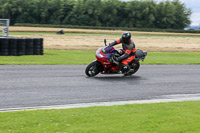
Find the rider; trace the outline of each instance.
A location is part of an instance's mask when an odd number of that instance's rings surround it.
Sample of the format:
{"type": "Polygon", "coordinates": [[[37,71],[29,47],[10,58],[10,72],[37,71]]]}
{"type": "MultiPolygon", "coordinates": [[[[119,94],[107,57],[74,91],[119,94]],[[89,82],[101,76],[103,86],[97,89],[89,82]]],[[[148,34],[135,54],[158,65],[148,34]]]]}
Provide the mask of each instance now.
{"type": "Polygon", "coordinates": [[[114,46],[120,43],[122,43],[122,47],[123,49],[118,50],[117,49],[118,53],[123,54],[119,57],[114,56],[113,59],[118,62],[122,62],[120,63],[120,67],[123,73],[128,74],[128,73],[130,70],[129,63],[135,58],[135,54],[136,50],[135,49],[135,45],[133,41],[131,39],[131,33],[129,32],[124,32],[122,35],[122,37],[120,39],[109,44],[109,46],[114,46]]]}

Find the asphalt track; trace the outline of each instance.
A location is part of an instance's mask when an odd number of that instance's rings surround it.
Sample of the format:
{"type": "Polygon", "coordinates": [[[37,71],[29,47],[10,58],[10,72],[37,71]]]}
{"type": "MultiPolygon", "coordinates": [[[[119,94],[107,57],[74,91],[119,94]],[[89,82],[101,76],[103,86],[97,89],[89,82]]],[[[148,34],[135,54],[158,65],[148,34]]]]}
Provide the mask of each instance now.
{"type": "Polygon", "coordinates": [[[140,70],[134,75],[130,77],[125,77],[122,75],[104,75],[100,74],[93,78],[88,78],[85,74],[85,65],[0,65],[0,110],[9,108],[30,107],[40,106],[61,105],[85,103],[101,102],[124,101],[156,99],[161,98],[166,95],[187,94],[200,94],[200,65],[141,65],[140,70]]]}

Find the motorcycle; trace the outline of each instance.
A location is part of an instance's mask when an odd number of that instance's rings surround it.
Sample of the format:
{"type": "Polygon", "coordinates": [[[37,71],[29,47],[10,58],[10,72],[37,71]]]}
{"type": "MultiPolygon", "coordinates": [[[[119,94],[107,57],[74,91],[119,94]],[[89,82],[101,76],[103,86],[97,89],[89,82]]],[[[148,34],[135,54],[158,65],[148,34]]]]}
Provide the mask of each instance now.
{"type": "Polygon", "coordinates": [[[135,57],[135,59],[129,63],[129,65],[130,69],[128,73],[124,73],[120,68],[120,63],[115,61],[113,58],[114,56],[118,57],[121,56],[119,52],[112,46],[107,46],[106,41],[106,39],[104,39],[105,47],[99,48],[96,52],[96,60],[92,62],[87,66],[85,70],[85,74],[89,77],[93,77],[100,73],[103,74],[123,74],[126,76],[130,76],[134,74],[139,70],[140,66],[140,60],[144,61],[145,57],[147,56],[147,52],[142,50],[136,50],[135,57]]]}

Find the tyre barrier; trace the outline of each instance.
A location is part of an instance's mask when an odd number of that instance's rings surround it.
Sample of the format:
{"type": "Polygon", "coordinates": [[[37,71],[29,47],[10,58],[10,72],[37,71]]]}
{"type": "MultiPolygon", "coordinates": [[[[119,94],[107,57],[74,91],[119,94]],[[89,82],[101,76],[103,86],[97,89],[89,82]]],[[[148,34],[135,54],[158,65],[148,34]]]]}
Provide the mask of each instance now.
{"type": "Polygon", "coordinates": [[[4,55],[7,56],[8,54],[8,48],[9,44],[8,46],[9,42],[8,39],[4,38],[1,38],[0,41],[0,55],[4,55]]]}
{"type": "Polygon", "coordinates": [[[33,38],[26,38],[25,41],[25,55],[34,55],[34,45],[33,38]]]}
{"type": "Polygon", "coordinates": [[[15,38],[12,38],[8,39],[9,41],[8,45],[9,43],[9,49],[8,47],[9,54],[7,55],[17,56],[17,39],[15,38]]]}
{"type": "Polygon", "coordinates": [[[12,37],[6,38],[1,37],[0,40],[0,56],[13,56],[30,55],[43,55],[43,38],[16,38],[12,37]]]}

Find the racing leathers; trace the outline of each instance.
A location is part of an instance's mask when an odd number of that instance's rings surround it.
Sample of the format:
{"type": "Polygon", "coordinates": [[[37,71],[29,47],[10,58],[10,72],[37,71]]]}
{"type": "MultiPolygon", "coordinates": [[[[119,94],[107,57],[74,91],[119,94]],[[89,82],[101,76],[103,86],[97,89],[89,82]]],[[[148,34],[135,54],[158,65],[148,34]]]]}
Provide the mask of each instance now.
{"type": "Polygon", "coordinates": [[[131,39],[126,43],[123,42],[122,39],[120,39],[118,40],[113,42],[108,45],[113,46],[114,46],[120,43],[122,43],[122,46],[123,50],[122,48],[123,53],[120,57],[116,58],[115,59],[119,62],[121,62],[121,66],[122,70],[124,68],[129,70],[130,69],[128,64],[135,58],[135,54],[136,50],[135,49],[135,45],[133,41],[131,39]]]}

